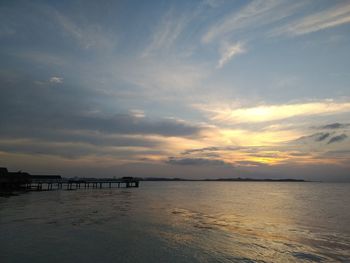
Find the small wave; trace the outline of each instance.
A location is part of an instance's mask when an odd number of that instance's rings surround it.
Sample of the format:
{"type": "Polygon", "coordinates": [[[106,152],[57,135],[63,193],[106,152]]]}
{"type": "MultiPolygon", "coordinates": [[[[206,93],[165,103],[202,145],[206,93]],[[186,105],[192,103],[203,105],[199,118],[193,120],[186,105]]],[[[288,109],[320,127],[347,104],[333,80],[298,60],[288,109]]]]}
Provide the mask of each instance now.
{"type": "Polygon", "coordinates": [[[313,262],[322,262],[326,259],[322,257],[314,254],[302,252],[295,252],[291,254],[293,255],[293,256],[299,259],[313,262]]]}

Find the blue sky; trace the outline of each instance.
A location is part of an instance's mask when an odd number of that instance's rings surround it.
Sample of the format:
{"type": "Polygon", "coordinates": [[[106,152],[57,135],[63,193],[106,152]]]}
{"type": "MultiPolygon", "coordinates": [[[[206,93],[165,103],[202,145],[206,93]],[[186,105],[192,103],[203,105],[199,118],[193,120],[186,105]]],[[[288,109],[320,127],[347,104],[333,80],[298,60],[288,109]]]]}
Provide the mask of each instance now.
{"type": "Polygon", "coordinates": [[[68,176],[99,176],[102,169],[106,175],[202,177],[284,177],[349,181],[350,137],[350,70],[350,1],[238,1],[210,0],[203,1],[3,1],[0,5],[0,85],[1,95],[0,165],[32,172],[53,172],[68,176]]]}

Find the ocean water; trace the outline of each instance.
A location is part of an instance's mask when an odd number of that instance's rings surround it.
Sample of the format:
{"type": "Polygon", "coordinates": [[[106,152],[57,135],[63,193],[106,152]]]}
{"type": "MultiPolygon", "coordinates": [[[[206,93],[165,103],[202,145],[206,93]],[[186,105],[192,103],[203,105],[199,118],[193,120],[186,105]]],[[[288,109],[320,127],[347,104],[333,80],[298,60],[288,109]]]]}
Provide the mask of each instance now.
{"type": "Polygon", "coordinates": [[[95,189],[68,191],[32,192],[6,198],[0,197],[0,263],[33,262],[350,262],[350,184],[312,183],[218,182],[141,182],[140,188],[124,189],[95,189]]]}

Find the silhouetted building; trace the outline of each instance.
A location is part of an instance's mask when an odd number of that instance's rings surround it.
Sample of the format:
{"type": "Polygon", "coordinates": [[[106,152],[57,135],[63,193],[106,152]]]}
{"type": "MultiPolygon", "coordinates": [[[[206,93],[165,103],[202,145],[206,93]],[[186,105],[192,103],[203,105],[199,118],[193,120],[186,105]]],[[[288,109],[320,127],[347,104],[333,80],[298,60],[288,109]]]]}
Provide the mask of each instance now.
{"type": "Polygon", "coordinates": [[[31,183],[31,177],[29,173],[21,172],[22,171],[16,172],[8,172],[7,168],[1,167],[0,170],[0,189],[18,189],[22,187],[25,187],[26,184],[31,183]]]}
{"type": "Polygon", "coordinates": [[[7,168],[1,167],[0,168],[0,176],[7,175],[8,173],[8,172],[7,168]]]}
{"type": "Polygon", "coordinates": [[[31,184],[33,182],[59,182],[62,180],[61,176],[57,175],[30,175],[29,173],[18,171],[20,172],[8,172],[7,168],[3,167],[0,167],[0,189],[20,189],[26,187],[27,184],[31,184]]]}

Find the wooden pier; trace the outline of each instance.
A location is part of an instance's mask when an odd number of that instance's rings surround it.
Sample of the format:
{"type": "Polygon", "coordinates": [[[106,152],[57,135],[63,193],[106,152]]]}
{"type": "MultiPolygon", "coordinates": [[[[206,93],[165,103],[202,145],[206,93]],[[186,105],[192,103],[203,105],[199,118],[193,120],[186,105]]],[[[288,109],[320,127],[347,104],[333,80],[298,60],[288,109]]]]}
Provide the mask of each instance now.
{"type": "Polygon", "coordinates": [[[139,181],[134,179],[129,179],[125,180],[125,179],[116,180],[59,180],[55,181],[49,180],[35,180],[25,185],[26,190],[33,191],[40,191],[63,190],[67,190],[88,189],[92,189],[115,188],[124,188],[139,187],[139,181]]]}
{"type": "Polygon", "coordinates": [[[129,177],[123,177],[119,179],[94,179],[89,178],[71,179],[65,179],[58,175],[32,175],[28,173],[18,172],[8,172],[7,168],[3,167],[0,167],[0,191],[20,190],[37,191],[66,190],[88,189],[117,188],[124,188],[139,187],[139,181],[137,178],[129,177]]]}

